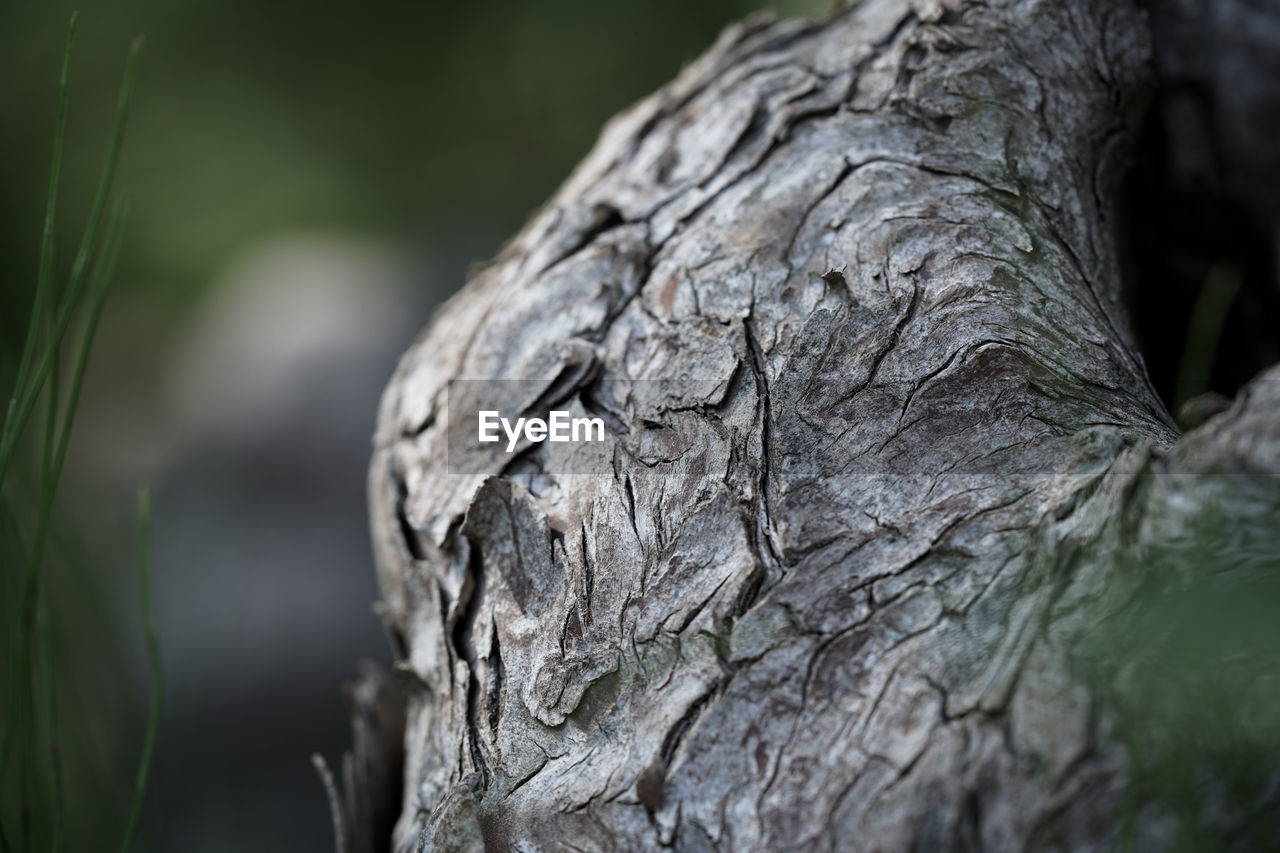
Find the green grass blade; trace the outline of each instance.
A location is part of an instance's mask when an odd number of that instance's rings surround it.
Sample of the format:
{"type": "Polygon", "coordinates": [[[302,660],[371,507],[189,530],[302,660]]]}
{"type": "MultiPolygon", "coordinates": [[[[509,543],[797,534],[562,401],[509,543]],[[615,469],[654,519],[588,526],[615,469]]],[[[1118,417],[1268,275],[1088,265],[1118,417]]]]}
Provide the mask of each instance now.
{"type": "MultiPolygon", "coordinates": [[[[65,121],[69,87],[69,68],[77,15],[73,13],[69,21],[61,72],[59,98],[36,286],[23,350],[0,434],[0,488],[15,448],[44,380],[34,383],[36,394],[28,383],[29,372],[44,330],[46,339],[43,362],[53,365],[56,361],[57,343],[48,333],[50,326],[49,290],[54,266],[54,236],[57,200],[65,135],[65,121]]],[[[31,600],[24,594],[20,600],[24,609],[18,624],[16,676],[10,686],[15,694],[10,702],[9,726],[35,735],[35,701],[36,687],[33,681],[31,621],[35,614],[29,607],[31,600]]],[[[21,793],[21,847],[28,851],[32,840],[30,809],[35,788],[35,762],[25,755],[18,761],[18,774],[21,793]]],[[[7,767],[11,742],[6,735],[3,750],[7,767]]],[[[56,418],[56,390],[51,399],[50,419],[56,418]]],[[[45,438],[52,437],[52,419],[45,438]]],[[[32,753],[37,748],[32,740],[32,753]]]]}
{"type": "MultiPolygon", "coordinates": [[[[12,416],[16,407],[15,402],[24,390],[31,361],[34,355],[38,331],[47,314],[45,303],[50,280],[52,276],[54,256],[53,245],[55,214],[65,134],[65,119],[69,88],[69,68],[75,29],[78,13],[72,12],[69,22],[60,80],[59,104],[56,118],[51,169],[41,241],[37,282],[28,330],[3,429],[4,440],[8,442],[10,431],[18,427],[12,416]]],[[[0,483],[4,479],[0,473],[0,483]]]]}
{"type": "Polygon", "coordinates": [[[69,392],[50,470],[50,482],[56,487],[64,468],[72,430],[88,366],[89,358],[99,325],[122,242],[127,205],[121,203],[113,210],[107,229],[102,253],[94,268],[89,290],[89,309],[84,331],[80,340],[69,392]]]}
{"type": "MultiPolygon", "coordinates": [[[[89,314],[81,338],[70,389],[56,445],[49,458],[46,479],[48,495],[42,514],[39,545],[42,549],[48,534],[48,522],[54,495],[62,474],[90,355],[99,325],[122,240],[125,205],[119,204],[113,211],[108,224],[103,252],[95,266],[89,290],[89,314]]],[[[46,728],[52,799],[54,809],[52,851],[62,850],[63,806],[64,801],[57,731],[56,694],[51,657],[52,643],[41,583],[39,606],[42,613],[42,635],[45,695],[46,728]]],[[[56,393],[56,386],[51,391],[51,397],[56,393]]]]}
{"type": "Polygon", "coordinates": [[[57,714],[55,673],[52,658],[54,654],[50,616],[46,600],[39,603],[37,619],[41,685],[43,689],[45,742],[45,752],[48,764],[48,778],[51,807],[51,827],[50,849],[56,853],[63,847],[63,829],[65,821],[64,791],[57,728],[57,714]]]}
{"type": "MultiPolygon", "coordinates": [[[[17,606],[4,630],[14,632],[10,663],[5,730],[0,747],[0,783],[8,790],[10,766],[17,789],[17,848],[27,852],[42,837],[58,852],[65,844],[65,811],[51,625],[43,580],[43,564],[55,495],[61,477],[91,349],[121,241],[122,208],[105,213],[119,160],[141,40],[134,41],[127,62],[105,165],[66,288],[56,298],[53,286],[55,212],[63,149],[71,44],[76,18],[72,17],[64,57],[51,177],[41,244],[39,272],[23,354],[0,429],[0,505],[15,534],[21,572],[12,578],[14,588],[5,594],[17,606]],[[16,455],[41,396],[47,395],[48,411],[36,471],[37,481],[19,490],[28,500],[5,494],[16,455]],[[63,401],[60,370],[63,350],[74,319],[82,315],[88,287],[88,313],[75,347],[75,367],[69,394],[63,401]],[[18,508],[33,508],[34,536],[24,547],[18,508]],[[47,784],[47,802],[36,799],[47,784]],[[106,218],[106,238],[99,233],[106,218]]],[[[6,834],[2,847],[8,851],[12,838],[6,834]]]]}
{"type": "Polygon", "coordinates": [[[91,212],[70,275],[69,290],[74,291],[83,281],[92,252],[97,230],[102,221],[122,148],[126,123],[136,72],[137,61],[144,40],[139,36],[132,43],[126,65],[124,79],[118,96],[117,109],[110,146],[91,212]]]}
{"type": "MultiPolygon", "coordinates": [[[[20,679],[15,675],[6,685],[6,689],[10,692],[6,723],[0,736],[0,784],[8,785],[9,774],[14,766],[20,764],[20,761],[11,761],[15,743],[19,741],[18,706],[22,691],[20,679]]],[[[12,546],[21,564],[25,566],[30,553],[25,542],[16,513],[6,511],[1,518],[8,529],[4,531],[11,539],[12,546]]]]}
{"type": "Polygon", "coordinates": [[[30,708],[34,717],[37,691],[44,693],[46,734],[50,767],[51,801],[54,807],[54,841],[60,841],[61,816],[58,812],[62,802],[61,778],[57,755],[56,723],[53,717],[53,678],[47,645],[50,641],[42,575],[44,557],[54,502],[64,466],[72,427],[87,367],[88,357],[96,332],[123,233],[123,206],[117,206],[108,225],[105,248],[94,268],[90,290],[90,313],[80,345],[75,372],[63,422],[46,468],[42,473],[35,535],[25,571],[22,597],[23,611],[20,638],[22,683],[30,690],[30,708]],[[37,657],[41,665],[40,671],[30,668],[30,657],[37,657]],[[33,628],[39,629],[33,638],[33,628]]]}
{"type": "Polygon", "coordinates": [[[24,593],[36,606],[43,600],[39,581],[54,501],[64,465],[75,413],[87,368],[88,357],[101,315],[110,278],[117,258],[123,230],[123,206],[118,206],[108,230],[107,246],[94,271],[90,313],[79,351],[72,387],[57,444],[52,454],[50,467],[43,478],[41,484],[35,535],[27,568],[27,588],[24,593]]]}
{"type": "Polygon", "coordinates": [[[141,598],[145,625],[148,667],[150,680],[150,696],[147,726],[135,784],[134,797],[127,825],[120,847],[121,853],[127,853],[135,836],[145,801],[149,775],[158,729],[162,690],[162,674],[157,633],[152,602],[152,587],[150,561],[150,503],[149,490],[144,486],[139,489],[138,500],[140,547],[141,598]]]}
{"type": "Polygon", "coordinates": [[[16,406],[7,419],[0,443],[0,484],[4,481],[15,452],[17,442],[25,427],[35,403],[49,376],[54,359],[54,353],[65,334],[83,289],[85,276],[118,164],[142,40],[138,37],[131,47],[119,96],[110,146],[98,189],[72,269],[67,290],[63,295],[53,327],[52,340],[47,342],[44,353],[30,382],[20,390],[16,406]]]}
{"type": "Polygon", "coordinates": [[[61,352],[55,348],[53,364],[48,384],[46,416],[41,469],[42,480],[46,480],[52,467],[57,429],[58,419],[58,406],[61,393],[60,385],[61,371],[61,352]]]}
{"type": "Polygon", "coordinates": [[[1175,412],[1189,399],[1209,390],[1214,362],[1228,313],[1242,285],[1242,277],[1238,268],[1220,263],[1211,268],[1193,306],[1175,387],[1175,412]]]}

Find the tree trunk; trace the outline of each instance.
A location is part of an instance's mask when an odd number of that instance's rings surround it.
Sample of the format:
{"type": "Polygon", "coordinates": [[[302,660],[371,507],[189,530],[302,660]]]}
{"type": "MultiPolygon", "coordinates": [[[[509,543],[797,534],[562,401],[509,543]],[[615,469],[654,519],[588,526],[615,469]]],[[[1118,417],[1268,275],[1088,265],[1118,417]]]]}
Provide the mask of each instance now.
{"type": "Polygon", "coordinates": [[[1090,668],[1082,644],[1150,585],[1168,583],[1196,559],[1273,546],[1280,495],[1280,370],[1272,369],[1243,390],[1232,407],[1181,438],[1147,377],[1122,296],[1115,199],[1150,78],[1146,15],[1122,0],[865,0],[821,25],[754,18],[733,27],[669,86],[618,117],[553,201],[442,309],[404,358],[384,397],[369,483],[385,618],[408,676],[403,808],[393,837],[395,850],[1075,850],[1163,844],[1168,810],[1126,806],[1132,761],[1108,699],[1128,670],[1090,668]],[[525,379],[539,403],[602,416],[610,425],[610,463],[602,470],[567,473],[557,445],[531,444],[464,474],[447,462],[449,380],[525,379]],[[1206,536],[1191,524],[1212,505],[1223,525],[1206,536]]]}

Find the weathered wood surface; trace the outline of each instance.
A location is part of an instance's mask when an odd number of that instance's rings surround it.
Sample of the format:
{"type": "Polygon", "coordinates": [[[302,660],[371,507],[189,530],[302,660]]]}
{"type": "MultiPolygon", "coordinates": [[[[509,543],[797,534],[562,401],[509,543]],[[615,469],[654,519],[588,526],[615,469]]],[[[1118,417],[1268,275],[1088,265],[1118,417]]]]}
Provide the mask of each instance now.
{"type": "MultiPolygon", "coordinates": [[[[1280,507],[1280,372],[1255,381],[1228,411],[1179,440],[1137,356],[1121,295],[1112,203],[1150,68],[1145,16],[1121,0],[866,0],[822,25],[755,18],[734,27],[665,89],[615,119],[562,191],[440,311],[404,359],[384,397],[369,488],[385,615],[409,673],[404,804],[395,849],[676,850],[1110,849],[1116,842],[1127,758],[1072,658],[1073,643],[1151,573],[1175,563],[1185,527],[1211,493],[1246,524],[1280,507]],[[609,476],[557,476],[543,443],[484,475],[449,474],[443,450],[447,380],[541,377],[568,409],[606,410],[622,427],[609,476]],[[686,392],[601,401],[605,379],[679,379],[686,392]]],[[[1142,814],[1137,838],[1159,841],[1159,815],[1142,814]]]]}

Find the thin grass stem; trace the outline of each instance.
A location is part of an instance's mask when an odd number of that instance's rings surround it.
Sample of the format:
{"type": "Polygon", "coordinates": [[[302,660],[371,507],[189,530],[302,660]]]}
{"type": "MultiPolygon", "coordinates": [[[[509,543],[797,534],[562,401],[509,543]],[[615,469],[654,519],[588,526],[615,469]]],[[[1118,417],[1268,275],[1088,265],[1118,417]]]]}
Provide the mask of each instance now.
{"type": "MultiPolygon", "coordinates": [[[[16,408],[15,403],[25,386],[28,371],[34,354],[39,326],[46,316],[45,300],[54,264],[54,231],[56,203],[60,178],[63,145],[65,137],[65,119],[69,88],[69,68],[78,13],[73,11],[69,21],[60,80],[58,109],[56,118],[51,169],[41,241],[37,281],[26,339],[6,414],[3,430],[3,440],[8,443],[10,431],[18,428],[12,417],[16,408]]],[[[0,471],[0,483],[4,474],[0,471]]]]}
{"type": "Polygon", "coordinates": [[[158,730],[162,691],[162,672],[152,596],[150,549],[150,529],[151,517],[149,488],[143,486],[139,488],[138,498],[141,598],[145,627],[150,688],[148,719],[135,785],[134,798],[120,848],[121,853],[127,853],[135,837],[146,797],[149,776],[158,730]]]}
{"type": "Polygon", "coordinates": [[[0,483],[2,483],[12,460],[16,444],[25,427],[33,406],[50,373],[54,352],[65,334],[85,283],[85,276],[118,164],[142,40],[140,36],[132,43],[118,100],[111,141],[97,192],[71,272],[67,289],[63,295],[54,325],[53,338],[48,344],[29,385],[21,389],[16,409],[6,421],[4,433],[0,441],[0,483]]]}

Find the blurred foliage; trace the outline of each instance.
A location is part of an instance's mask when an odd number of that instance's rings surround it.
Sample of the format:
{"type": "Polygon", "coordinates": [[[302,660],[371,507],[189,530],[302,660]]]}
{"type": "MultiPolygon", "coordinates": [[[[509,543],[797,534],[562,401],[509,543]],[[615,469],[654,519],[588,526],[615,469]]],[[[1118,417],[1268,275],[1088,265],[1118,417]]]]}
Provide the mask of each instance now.
{"type": "MultiPolygon", "coordinates": [[[[1280,527],[1227,517],[1220,507],[1210,504],[1181,542],[1122,556],[1120,581],[1137,583],[1126,604],[1080,644],[1078,651],[1106,701],[1103,708],[1129,755],[1122,850],[1204,851],[1280,851],[1280,636],[1274,604],[1280,600],[1280,527]],[[1163,827],[1160,839],[1138,835],[1138,818],[1159,821],[1163,827]]],[[[1231,480],[1213,482],[1207,474],[1197,486],[1203,495],[1234,487],[1231,480]]],[[[1275,483],[1245,483],[1244,488],[1261,487],[1275,497],[1275,483]]]]}
{"type": "MultiPolygon", "coordinates": [[[[461,4],[391,2],[369,5],[303,2],[88,0],[82,6],[77,106],[69,128],[76,152],[92,151],[108,124],[115,48],[139,31],[148,34],[148,59],[121,177],[133,200],[130,237],[121,260],[122,288],[144,296],[152,310],[178,310],[195,298],[237,249],[277,232],[315,227],[375,231],[419,242],[458,245],[476,261],[488,256],[551,191],[588,149],[606,118],[663,83],[708,45],[723,26],[760,5],[749,0],[722,0],[595,3],[584,0],[461,4]]],[[[19,2],[0,7],[0,105],[7,149],[0,158],[0,256],[6,284],[0,330],[6,342],[14,339],[24,291],[13,284],[32,280],[48,131],[52,124],[60,31],[68,10],[58,4],[19,2]]],[[[98,164],[75,153],[67,161],[67,181],[74,186],[91,185],[98,164]]],[[[776,5],[785,13],[820,13],[828,3],[797,0],[776,5]]],[[[84,213],[69,206],[72,222],[84,213]]]]}

